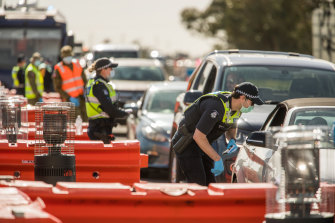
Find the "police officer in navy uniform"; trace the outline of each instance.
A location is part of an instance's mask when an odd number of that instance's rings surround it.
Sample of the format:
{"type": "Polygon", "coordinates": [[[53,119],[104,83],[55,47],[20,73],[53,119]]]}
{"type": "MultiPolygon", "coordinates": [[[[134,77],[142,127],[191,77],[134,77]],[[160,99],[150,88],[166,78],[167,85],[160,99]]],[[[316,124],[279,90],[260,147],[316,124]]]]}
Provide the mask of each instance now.
{"type": "Polygon", "coordinates": [[[253,104],[262,105],[263,103],[259,96],[258,88],[253,84],[249,82],[244,82],[234,87],[234,92],[216,92],[201,96],[184,112],[184,116],[179,125],[179,127],[172,140],[172,147],[176,154],[179,165],[189,183],[197,183],[206,186],[215,181],[215,176],[219,175],[223,172],[224,168],[221,156],[212,148],[211,143],[224,133],[229,142],[227,147],[228,149],[237,148],[235,140],[236,134],[237,121],[242,113],[250,112],[253,108],[253,104]]]}
{"type": "Polygon", "coordinates": [[[112,129],[114,125],[114,119],[119,117],[123,117],[128,115],[128,113],[118,108],[116,98],[116,93],[112,86],[108,82],[113,69],[119,65],[113,62],[107,58],[100,58],[93,63],[89,70],[91,72],[96,71],[96,76],[88,81],[85,92],[86,110],[89,121],[88,131],[87,133],[90,139],[95,140],[102,140],[105,144],[109,144],[115,138],[111,135],[112,133],[112,129]]]}

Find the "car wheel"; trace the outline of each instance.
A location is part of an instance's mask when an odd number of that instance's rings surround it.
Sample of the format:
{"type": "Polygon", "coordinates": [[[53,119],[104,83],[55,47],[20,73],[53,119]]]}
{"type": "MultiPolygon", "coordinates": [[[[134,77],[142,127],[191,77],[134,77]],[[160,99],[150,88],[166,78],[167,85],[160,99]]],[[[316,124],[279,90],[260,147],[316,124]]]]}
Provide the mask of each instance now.
{"type": "Polygon", "coordinates": [[[185,181],[185,178],[178,164],[177,159],[175,153],[171,148],[170,150],[169,168],[169,179],[171,183],[178,183],[182,181],[185,181]]]}

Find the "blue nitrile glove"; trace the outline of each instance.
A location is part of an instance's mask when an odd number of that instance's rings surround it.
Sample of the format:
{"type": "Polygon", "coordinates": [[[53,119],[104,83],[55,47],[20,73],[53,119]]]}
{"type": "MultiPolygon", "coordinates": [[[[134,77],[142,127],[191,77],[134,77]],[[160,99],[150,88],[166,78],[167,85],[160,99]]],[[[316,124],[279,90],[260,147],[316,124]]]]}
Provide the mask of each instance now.
{"type": "Polygon", "coordinates": [[[41,98],[40,97],[38,102],[43,102],[43,99],[41,98]]]}
{"type": "Polygon", "coordinates": [[[215,161],[214,166],[213,170],[212,168],[211,171],[215,176],[216,176],[220,175],[224,170],[224,168],[222,158],[218,161],[215,161]]]}
{"type": "Polygon", "coordinates": [[[72,97],[70,97],[69,101],[70,99],[70,102],[74,103],[75,107],[79,107],[80,103],[79,104],[79,99],[72,97]]]}
{"type": "Polygon", "coordinates": [[[238,149],[238,146],[236,144],[235,139],[230,139],[229,144],[228,142],[227,149],[229,150],[228,154],[232,153],[238,149]]]}

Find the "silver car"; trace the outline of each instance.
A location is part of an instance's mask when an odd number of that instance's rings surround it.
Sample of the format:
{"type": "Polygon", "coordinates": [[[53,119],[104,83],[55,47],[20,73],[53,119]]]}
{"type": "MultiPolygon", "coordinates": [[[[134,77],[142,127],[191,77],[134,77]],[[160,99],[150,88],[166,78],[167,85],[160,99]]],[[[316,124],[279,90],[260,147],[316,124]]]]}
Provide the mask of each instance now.
{"type": "MultiPolygon", "coordinates": [[[[335,122],[335,98],[298,98],[284,101],[278,104],[275,109],[271,112],[260,131],[254,132],[251,133],[241,148],[236,159],[232,174],[232,182],[244,183],[249,182],[253,183],[260,182],[271,182],[275,183],[281,178],[278,169],[277,172],[274,163],[279,155],[276,148],[269,148],[266,143],[266,136],[272,127],[283,127],[295,125],[314,126],[320,126],[332,129],[335,122]]],[[[335,152],[333,148],[320,150],[320,177],[321,181],[332,182],[335,176],[334,164],[335,156],[335,152]]]]}

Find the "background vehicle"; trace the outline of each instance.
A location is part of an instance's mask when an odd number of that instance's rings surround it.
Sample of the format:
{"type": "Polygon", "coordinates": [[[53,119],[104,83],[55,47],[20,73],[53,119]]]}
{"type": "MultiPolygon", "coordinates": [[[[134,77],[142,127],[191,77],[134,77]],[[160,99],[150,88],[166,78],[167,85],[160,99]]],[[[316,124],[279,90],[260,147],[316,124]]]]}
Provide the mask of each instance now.
{"type": "Polygon", "coordinates": [[[162,65],[159,60],[152,59],[130,58],[120,58],[114,61],[119,64],[115,71],[115,75],[111,77],[111,81],[116,91],[118,96],[118,100],[122,102],[127,103],[135,102],[141,98],[141,97],[151,84],[167,80],[167,75],[162,65]]]}
{"type": "Polygon", "coordinates": [[[113,58],[139,58],[139,47],[135,45],[114,44],[98,44],[94,46],[90,52],[85,55],[87,68],[88,67],[97,59],[102,57],[113,58]]]}
{"type": "Polygon", "coordinates": [[[165,82],[151,85],[141,100],[141,105],[137,113],[128,117],[127,122],[127,135],[129,139],[133,139],[137,138],[140,142],[141,153],[149,154],[149,167],[162,168],[168,168],[169,156],[169,140],[173,115],[174,106],[177,95],[186,90],[187,82],[165,82]]]}
{"type": "Polygon", "coordinates": [[[40,8],[35,4],[25,4],[19,4],[15,7],[8,7],[0,8],[0,79],[7,87],[11,88],[12,84],[11,71],[12,67],[16,64],[17,56],[22,52],[28,59],[36,51],[40,52],[43,57],[48,59],[53,64],[57,64],[61,47],[65,45],[69,45],[73,46],[74,42],[73,37],[67,35],[66,21],[64,17],[61,13],[50,7],[48,9],[44,8],[40,8]]]}
{"type": "MultiPolygon", "coordinates": [[[[193,102],[195,99],[204,94],[215,91],[231,91],[236,84],[246,81],[254,83],[259,89],[261,98],[266,101],[266,105],[258,106],[256,105],[253,111],[242,115],[238,123],[237,144],[241,145],[250,133],[261,128],[267,116],[274,108],[277,103],[290,98],[315,97],[333,97],[335,94],[335,75],[334,64],[323,60],[316,59],[311,56],[292,53],[264,51],[232,50],[228,51],[214,51],[205,57],[199,67],[195,70],[190,79],[188,91],[182,96],[177,97],[174,123],[172,127],[171,136],[176,130],[177,124],[186,106],[193,102]]],[[[170,154],[170,177],[172,182],[178,182],[181,178],[173,151],[170,154]]],[[[215,146],[220,154],[225,150],[225,141],[222,136],[217,141],[215,146]]],[[[232,165],[226,165],[223,181],[230,182],[231,170],[232,165]]],[[[231,164],[236,157],[238,149],[233,157],[229,161],[231,164]]],[[[218,181],[223,180],[219,177],[218,181]]]]}
{"type": "MultiPolygon", "coordinates": [[[[319,126],[331,128],[335,120],[335,98],[301,98],[299,99],[293,99],[284,101],[278,104],[274,110],[270,114],[260,131],[251,133],[238,154],[233,170],[232,181],[241,183],[246,182],[270,182],[277,183],[280,178],[280,172],[274,168],[274,159],[279,155],[276,148],[269,148],[265,146],[265,135],[270,133],[270,127],[284,127],[294,125],[319,126]]],[[[320,150],[320,166],[321,180],[326,181],[334,179],[335,173],[333,161],[335,157],[335,153],[334,149],[320,150]]]]}

